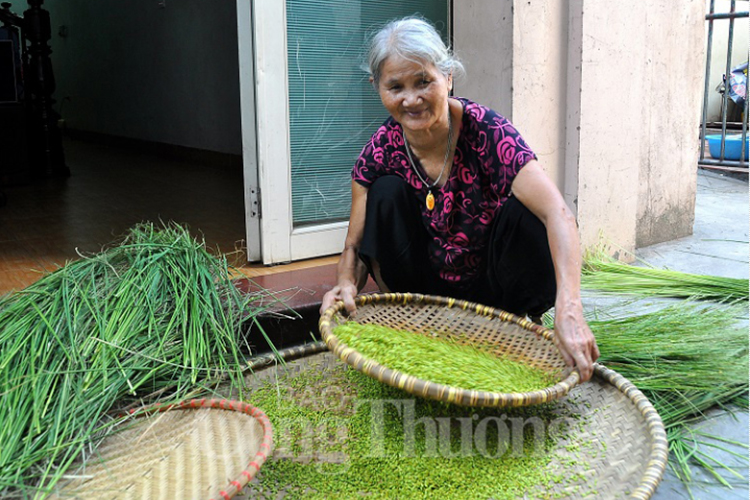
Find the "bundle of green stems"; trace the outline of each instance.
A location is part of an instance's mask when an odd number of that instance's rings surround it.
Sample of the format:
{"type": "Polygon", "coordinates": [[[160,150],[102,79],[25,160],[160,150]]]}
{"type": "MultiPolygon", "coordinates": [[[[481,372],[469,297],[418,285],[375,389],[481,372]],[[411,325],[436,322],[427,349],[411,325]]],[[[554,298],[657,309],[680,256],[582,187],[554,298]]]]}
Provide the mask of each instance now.
{"type": "Polygon", "coordinates": [[[0,423],[0,497],[44,498],[76,460],[84,459],[104,436],[123,420],[112,413],[116,405],[178,400],[206,388],[206,380],[228,379],[233,386],[241,388],[244,359],[241,349],[240,325],[253,319],[261,309],[253,304],[257,297],[241,294],[231,281],[226,260],[213,255],[185,229],[176,225],[157,227],[150,223],[135,226],[121,242],[99,253],[71,262],[25,289],[0,299],[0,423]]]}
{"type": "Polygon", "coordinates": [[[601,251],[593,251],[584,258],[582,281],[582,288],[606,293],[621,294],[630,294],[651,297],[661,297],[684,298],[719,301],[749,300],[749,283],[747,279],[695,274],[653,267],[644,262],[639,265],[631,265],[615,260],[601,251]]]}
{"type": "MultiPolygon", "coordinates": [[[[745,303],[720,304],[683,300],[672,301],[659,309],[638,314],[620,312],[616,317],[604,317],[600,314],[589,318],[589,325],[596,337],[601,354],[599,362],[619,372],[640,389],[652,403],[664,422],[670,444],[670,465],[677,476],[688,485],[694,478],[689,464],[695,464],[704,469],[722,484],[729,484],[718,469],[735,476],[739,475],[733,468],[715,459],[706,452],[706,446],[715,448],[722,438],[710,439],[694,430],[692,424],[702,419],[709,409],[729,407],[748,408],[748,341],[746,321],[747,308],[745,303]]],[[[725,442],[722,446],[746,448],[738,455],[747,460],[747,443],[725,442]]],[[[552,327],[552,315],[545,317],[548,326],[552,327]]]]}

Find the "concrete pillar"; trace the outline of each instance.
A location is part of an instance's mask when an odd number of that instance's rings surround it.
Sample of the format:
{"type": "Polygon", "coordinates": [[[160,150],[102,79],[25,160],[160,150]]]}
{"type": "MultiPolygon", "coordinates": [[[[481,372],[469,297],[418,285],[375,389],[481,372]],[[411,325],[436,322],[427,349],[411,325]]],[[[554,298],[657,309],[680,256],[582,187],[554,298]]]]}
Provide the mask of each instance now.
{"type": "Polygon", "coordinates": [[[697,187],[697,159],[699,155],[699,130],[705,74],[705,2],[699,0],[676,2],[663,1],[649,2],[645,17],[647,50],[643,68],[644,80],[647,92],[643,107],[642,142],[636,237],[636,248],[671,240],[692,234],[695,215],[695,198],[697,187]]]}
{"type": "Polygon", "coordinates": [[[456,85],[457,93],[487,104],[511,119],[540,157],[540,161],[577,216],[583,247],[610,243],[613,255],[619,247],[632,252],[635,248],[691,234],[694,215],[704,44],[703,0],[656,0],[647,3],[592,0],[526,0],[518,1],[464,0],[454,6],[454,46],[467,65],[469,79],[456,85]]]}
{"type": "Polygon", "coordinates": [[[512,120],[532,146],[545,169],[558,186],[564,186],[565,145],[567,98],[566,94],[567,84],[568,9],[565,2],[557,1],[514,2],[513,50],[514,54],[512,110],[512,120]]]}
{"type": "Polygon", "coordinates": [[[580,46],[580,58],[569,61],[580,70],[580,100],[577,120],[570,121],[566,126],[578,128],[578,143],[570,142],[569,147],[577,150],[578,162],[565,166],[577,170],[578,186],[567,186],[571,191],[576,190],[577,212],[583,246],[597,245],[601,239],[630,251],[635,250],[636,217],[638,206],[639,177],[642,154],[641,128],[646,108],[643,67],[646,40],[639,33],[644,27],[646,4],[641,7],[629,2],[599,2],[593,1],[570,2],[571,16],[581,19],[581,39],[573,41],[580,46]]]}
{"type": "Polygon", "coordinates": [[[513,14],[511,1],[481,0],[471,0],[454,4],[453,21],[454,50],[466,68],[467,76],[454,82],[454,95],[469,98],[495,110],[504,116],[511,118],[511,103],[513,57],[514,53],[510,48],[513,42],[513,14]]]}

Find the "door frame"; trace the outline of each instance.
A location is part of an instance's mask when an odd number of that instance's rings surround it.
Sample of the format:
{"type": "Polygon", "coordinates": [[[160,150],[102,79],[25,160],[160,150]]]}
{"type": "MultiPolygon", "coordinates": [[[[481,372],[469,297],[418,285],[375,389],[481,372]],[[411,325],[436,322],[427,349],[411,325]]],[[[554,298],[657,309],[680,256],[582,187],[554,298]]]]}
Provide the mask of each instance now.
{"type": "Polygon", "coordinates": [[[261,260],[261,238],[259,193],[256,124],[255,63],[253,32],[253,23],[252,0],[236,0],[237,18],[238,60],[240,87],[240,111],[242,143],[243,178],[245,208],[245,225],[247,256],[247,261],[252,262],[261,260]]]}
{"type": "Polygon", "coordinates": [[[286,2],[277,0],[254,0],[255,84],[256,97],[257,157],[261,217],[260,221],[261,243],[261,257],[264,264],[280,263],[338,253],[342,251],[349,221],[306,226],[295,229],[293,225],[292,198],[288,70],[286,32],[286,2]]]}

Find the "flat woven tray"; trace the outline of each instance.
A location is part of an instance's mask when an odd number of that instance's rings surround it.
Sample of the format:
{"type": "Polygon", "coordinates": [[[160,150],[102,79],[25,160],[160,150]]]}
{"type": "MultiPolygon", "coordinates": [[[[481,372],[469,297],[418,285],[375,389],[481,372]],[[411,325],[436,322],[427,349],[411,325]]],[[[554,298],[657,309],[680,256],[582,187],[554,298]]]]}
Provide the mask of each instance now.
{"type": "MultiPolygon", "coordinates": [[[[559,443],[554,451],[556,458],[551,464],[574,464],[566,466],[559,465],[563,480],[556,484],[528,488],[525,500],[557,498],[596,500],[634,499],[645,500],[651,498],[661,479],[667,462],[668,448],[665,431],[660,418],[653,407],[641,392],[621,375],[597,364],[591,381],[573,388],[568,397],[551,403],[557,411],[566,414],[576,413],[586,424],[572,427],[572,433],[559,443]]],[[[335,372],[348,369],[322,342],[280,351],[286,364],[277,364],[270,355],[256,358],[247,381],[251,384],[269,383],[284,387],[305,372],[312,372],[328,386],[330,380],[336,380],[335,372]]],[[[236,499],[257,498],[256,477],[236,499]]],[[[282,447],[271,460],[292,460],[282,447]]],[[[350,387],[330,387],[332,393],[357,398],[346,394],[350,387]]],[[[319,454],[310,466],[326,461],[325,455],[319,454]]],[[[471,480],[467,479],[462,491],[471,491],[471,480]]],[[[313,391],[311,405],[321,396],[313,391]]],[[[498,416],[503,415],[501,409],[491,409],[498,416]]],[[[476,411],[466,407],[467,416],[476,411]]],[[[367,492],[360,492],[361,498],[367,498],[367,492]]],[[[289,484],[290,489],[299,485],[289,484]]]]}
{"type": "Polygon", "coordinates": [[[268,417],[260,410],[243,402],[213,399],[200,399],[167,406],[156,406],[135,411],[135,418],[132,425],[124,424],[124,429],[111,435],[104,440],[85,464],[71,470],[67,480],[61,482],[53,499],[116,499],[120,500],[181,499],[229,499],[239,492],[255,475],[273,449],[273,432],[268,417]]]}
{"type": "Polygon", "coordinates": [[[547,402],[563,397],[579,382],[580,376],[576,369],[563,378],[567,365],[553,342],[553,332],[542,326],[502,310],[470,302],[443,297],[408,293],[365,294],[356,298],[357,311],[353,319],[342,316],[344,306],[342,301],[330,307],[320,318],[319,327],[323,339],[331,350],[342,360],[354,368],[382,382],[421,397],[467,406],[480,407],[526,406],[547,402]],[[444,338],[450,336],[457,344],[481,346],[494,355],[516,361],[553,375],[557,383],[542,390],[523,393],[508,393],[468,390],[427,381],[384,366],[360,353],[337,338],[333,329],[346,321],[355,321],[362,324],[372,323],[418,334],[444,338]]]}

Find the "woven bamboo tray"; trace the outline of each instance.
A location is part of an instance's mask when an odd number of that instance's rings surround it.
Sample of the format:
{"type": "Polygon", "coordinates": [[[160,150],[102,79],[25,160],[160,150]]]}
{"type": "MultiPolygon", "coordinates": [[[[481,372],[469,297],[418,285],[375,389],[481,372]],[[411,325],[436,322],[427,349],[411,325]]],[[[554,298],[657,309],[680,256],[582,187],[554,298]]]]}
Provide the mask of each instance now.
{"type": "MultiPolygon", "coordinates": [[[[551,403],[560,414],[577,413],[586,423],[578,427],[552,450],[558,458],[552,462],[552,467],[559,467],[564,477],[558,484],[529,487],[525,499],[530,500],[557,498],[567,499],[608,500],[622,499],[649,500],[659,484],[667,463],[668,445],[664,428],[660,418],[650,403],[641,392],[621,375],[596,363],[591,382],[574,387],[568,397],[551,403]],[[571,442],[593,445],[575,450],[570,447],[571,442]],[[559,465],[568,462],[574,466],[559,465]],[[590,485],[595,485],[595,491],[591,491],[590,485]]],[[[281,365],[268,355],[256,358],[247,380],[250,385],[268,383],[284,387],[305,372],[314,372],[329,389],[330,380],[336,380],[335,372],[350,369],[321,342],[304,346],[286,349],[279,353],[287,362],[281,365]]],[[[257,477],[236,499],[259,498],[256,488],[257,477]]],[[[331,391],[344,397],[356,397],[348,386],[332,386],[331,391]]],[[[294,460],[280,447],[271,460],[294,460]]],[[[324,405],[313,388],[311,400],[303,403],[318,406],[324,405]]],[[[325,454],[318,454],[311,464],[328,461],[325,454]]],[[[504,409],[491,409],[499,417],[504,409]]],[[[464,491],[471,491],[471,483],[466,483],[464,491]]],[[[467,416],[476,411],[466,407],[467,416]]],[[[287,484],[288,489],[293,489],[299,485],[287,484]]],[[[360,492],[359,496],[367,498],[367,492],[360,492]]],[[[280,444],[285,439],[279,435],[280,444]]]]}
{"type": "Polygon", "coordinates": [[[175,405],[156,406],[132,411],[136,417],[131,425],[123,424],[124,428],[106,438],[87,461],[77,469],[73,469],[58,486],[58,491],[50,498],[90,500],[106,498],[122,500],[181,499],[229,499],[238,493],[255,475],[271,453],[273,445],[273,433],[270,421],[261,410],[243,402],[213,399],[188,400],[175,405]]]}
{"type": "Polygon", "coordinates": [[[353,319],[342,316],[344,306],[342,301],[330,307],[320,318],[319,327],[323,339],[331,350],[348,365],[382,382],[419,396],[465,406],[484,407],[526,406],[548,402],[565,396],[581,380],[578,371],[573,369],[566,377],[566,363],[553,342],[553,331],[528,320],[498,309],[470,302],[443,297],[408,293],[365,294],[356,298],[357,312],[353,319]],[[364,356],[338,339],[334,333],[335,327],[346,321],[355,321],[362,324],[373,323],[418,334],[445,338],[449,336],[459,344],[480,346],[492,354],[519,362],[553,375],[557,383],[542,390],[524,393],[508,393],[468,390],[427,381],[384,366],[364,356]]]}

